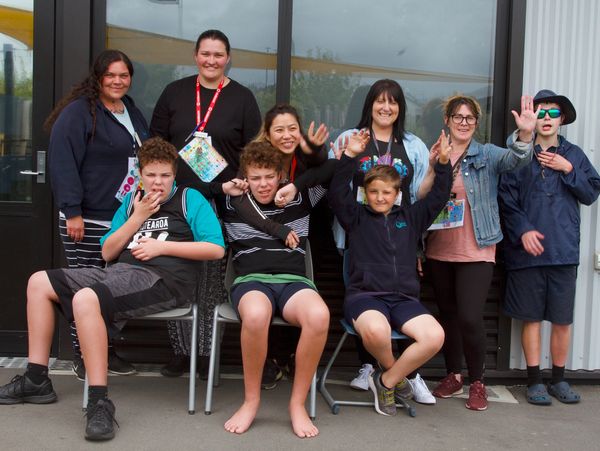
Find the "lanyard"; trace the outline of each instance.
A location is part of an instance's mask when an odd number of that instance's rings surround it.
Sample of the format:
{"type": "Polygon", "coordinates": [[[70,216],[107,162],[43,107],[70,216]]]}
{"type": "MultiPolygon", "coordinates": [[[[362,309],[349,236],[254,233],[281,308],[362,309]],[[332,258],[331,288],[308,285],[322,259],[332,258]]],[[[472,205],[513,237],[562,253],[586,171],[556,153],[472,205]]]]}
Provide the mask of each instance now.
{"type": "MultiPolygon", "coordinates": [[[[386,153],[382,156],[380,152],[377,140],[372,130],[371,131],[371,136],[373,137],[372,141],[377,151],[378,160],[377,163],[379,165],[385,165],[392,166],[391,152],[391,148],[394,140],[393,132],[391,135],[387,146],[386,153]]],[[[373,165],[375,165],[374,156],[373,154],[371,157],[373,165]]]]}
{"type": "Polygon", "coordinates": [[[290,174],[289,178],[290,182],[294,182],[295,178],[295,170],[296,172],[297,162],[295,154],[292,159],[291,166],[290,174]]]}
{"type": "Polygon", "coordinates": [[[224,82],[224,77],[220,82],[205,114],[204,119],[201,120],[201,106],[200,91],[200,87],[199,76],[196,82],[196,123],[197,125],[195,131],[203,132],[210,117],[217,100],[221,92],[224,82]]]}

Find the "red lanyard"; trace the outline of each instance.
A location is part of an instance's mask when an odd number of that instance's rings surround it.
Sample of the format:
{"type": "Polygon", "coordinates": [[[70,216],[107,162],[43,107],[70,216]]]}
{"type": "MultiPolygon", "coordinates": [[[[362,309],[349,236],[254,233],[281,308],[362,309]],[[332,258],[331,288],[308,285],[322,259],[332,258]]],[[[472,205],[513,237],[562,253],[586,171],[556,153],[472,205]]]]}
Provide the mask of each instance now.
{"type": "Polygon", "coordinates": [[[295,178],[295,173],[297,165],[297,162],[296,157],[294,154],[291,164],[290,176],[289,178],[290,182],[294,182],[295,178]]]}
{"type": "Polygon", "coordinates": [[[200,132],[203,132],[209,119],[218,98],[221,92],[225,79],[223,78],[219,84],[206,112],[203,120],[201,120],[201,108],[200,91],[200,87],[199,76],[196,82],[196,121],[197,125],[196,130],[200,132]]]}

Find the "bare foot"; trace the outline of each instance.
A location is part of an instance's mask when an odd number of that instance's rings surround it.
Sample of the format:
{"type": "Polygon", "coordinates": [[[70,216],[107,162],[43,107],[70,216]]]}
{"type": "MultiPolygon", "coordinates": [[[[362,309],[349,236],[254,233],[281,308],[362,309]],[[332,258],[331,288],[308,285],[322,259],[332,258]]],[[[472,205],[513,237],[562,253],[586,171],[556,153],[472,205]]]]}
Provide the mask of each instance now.
{"type": "Polygon", "coordinates": [[[301,438],[309,438],[317,436],[319,432],[318,428],[314,425],[309,416],[304,406],[294,406],[290,405],[289,409],[292,425],[293,430],[296,435],[301,438]]]}
{"type": "Polygon", "coordinates": [[[254,403],[250,402],[244,402],[242,405],[230,419],[225,423],[224,428],[231,433],[241,434],[247,431],[251,425],[257,413],[259,405],[259,402],[254,403]]]}

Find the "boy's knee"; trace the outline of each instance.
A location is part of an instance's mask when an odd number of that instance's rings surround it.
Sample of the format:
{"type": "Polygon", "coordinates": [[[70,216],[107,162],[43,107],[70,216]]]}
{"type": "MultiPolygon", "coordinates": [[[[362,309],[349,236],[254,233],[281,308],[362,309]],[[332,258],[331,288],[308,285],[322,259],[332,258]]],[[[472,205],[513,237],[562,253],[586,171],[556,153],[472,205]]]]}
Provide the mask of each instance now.
{"type": "Polygon", "coordinates": [[[371,322],[364,327],[361,331],[361,338],[363,342],[370,343],[386,343],[390,341],[391,337],[391,331],[390,326],[381,322],[371,322]]]}
{"type": "Polygon", "coordinates": [[[72,303],[73,314],[76,318],[95,314],[100,312],[100,307],[98,298],[94,291],[88,288],[85,288],[80,290],[73,296],[72,303]]]}
{"type": "Polygon", "coordinates": [[[269,309],[261,308],[249,308],[251,309],[246,309],[239,313],[242,321],[242,327],[248,330],[256,332],[268,329],[271,321],[271,312],[269,309]]]}
{"type": "Polygon", "coordinates": [[[29,277],[27,289],[28,293],[36,292],[47,291],[49,287],[49,280],[46,271],[38,271],[33,274],[29,277]]]}
{"type": "Polygon", "coordinates": [[[307,316],[307,326],[319,333],[323,333],[328,331],[330,322],[330,314],[328,308],[325,305],[311,309],[307,316]]]}

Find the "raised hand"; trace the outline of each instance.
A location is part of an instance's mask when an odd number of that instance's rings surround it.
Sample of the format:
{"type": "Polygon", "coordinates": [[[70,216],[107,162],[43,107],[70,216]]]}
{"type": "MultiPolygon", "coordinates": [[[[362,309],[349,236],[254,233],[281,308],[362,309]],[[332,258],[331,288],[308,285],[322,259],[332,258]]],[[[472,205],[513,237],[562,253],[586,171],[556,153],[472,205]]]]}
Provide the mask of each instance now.
{"type": "Polygon", "coordinates": [[[228,182],[223,183],[222,186],[223,192],[231,196],[238,196],[243,194],[247,192],[249,187],[248,182],[244,180],[238,178],[234,178],[228,182]]]}
{"type": "MultiPolygon", "coordinates": [[[[315,126],[315,122],[311,121],[308,131],[307,136],[308,140],[313,146],[318,147],[322,146],[326,141],[329,136],[329,132],[327,128],[324,124],[320,124],[316,131],[314,131],[315,126]]],[[[301,149],[304,153],[309,154],[313,153],[313,151],[308,145],[308,144],[303,137],[300,142],[301,149]]]]}
{"type": "Polygon", "coordinates": [[[364,152],[368,143],[370,139],[370,134],[368,130],[363,129],[358,132],[354,132],[348,139],[347,145],[343,148],[347,155],[354,157],[364,152]]]}
{"type": "Polygon", "coordinates": [[[429,159],[430,167],[432,167],[436,160],[440,161],[442,164],[446,164],[449,160],[452,147],[450,143],[450,139],[449,135],[446,135],[443,129],[437,141],[431,146],[429,159]]]}
{"type": "Polygon", "coordinates": [[[526,232],[521,236],[521,240],[524,248],[526,252],[533,256],[539,256],[544,252],[544,248],[540,241],[544,239],[544,235],[539,232],[535,230],[531,230],[533,231],[526,232]]]}
{"type": "Polygon", "coordinates": [[[534,131],[536,126],[538,111],[539,113],[540,105],[534,110],[533,97],[528,95],[523,95],[521,98],[521,110],[519,115],[515,110],[511,110],[511,111],[518,129],[519,129],[519,140],[526,142],[532,141],[534,131]]]}
{"type": "Polygon", "coordinates": [[[294,199],[298,192],[297,187],[293,183],[289,183],[283,187],[278,190],[276,194],[274,199],[276,206],[281,207],[285,206],[294,199]]]}
{"type": "Polygon", "coordinates": [[[341,157],[345,148],[348,146],[348,136],[344,136],[346,137],[338,137],[336,143],[332,142],[330,142],[330,148],[334,155],[338,161],[341,157]]]}

